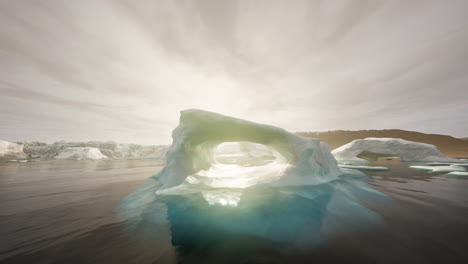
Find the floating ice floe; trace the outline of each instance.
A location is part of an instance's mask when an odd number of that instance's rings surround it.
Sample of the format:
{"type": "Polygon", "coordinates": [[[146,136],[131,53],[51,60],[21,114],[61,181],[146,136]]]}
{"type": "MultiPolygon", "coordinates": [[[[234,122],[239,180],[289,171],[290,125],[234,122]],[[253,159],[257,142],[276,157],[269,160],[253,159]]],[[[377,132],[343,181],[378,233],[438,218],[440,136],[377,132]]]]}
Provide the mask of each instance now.
{"type": "Polygon", "coordinates": [[[339,165],[340,168],[357,169],[361,170],[378,171],[388,171],[389,169],[390,168],[379,166],[373,166],[355,165],[339,165]]]}
{"type": "Polygon", "coordinates": [[[173,142],[167,154],[166,166],[120,203],[116,209],[136,231],[144,230],[145,235],[152,234],[159,239],[169,225],[172,238],[167,242],[181,248],[197,246],[206,247],[241,236],[253,237],[261,241],[286,243],[310,251],[310,246],[319,245],[341,230],[376,228],[382,225],[381,216],[361,205],[360,200],[373,201],[388,201],[387,197],[367,185],[368,177],[359,171],[339,167],[327,145],[319,140],[295,135],[277,127],[261,124],[200,110],[186,110],[181,112],[179,125],[173,132],[173,142]],[[212,234],[205,237],[199,234],[212,234]]]}
{"type": "Polygon", "coordinates": [[[395,156],[400,157],[402,161],[430,161],[453,162],[457,162],[459,160],[445,156],[434,145],[416,142],[395,138],[368,138],[364,139],[358,139],[333,150],[332,153],[338,161],[352,161],[358,163],[365,163],[369,162],[365,158],[369,159],[387,156],[395,156]]]}
{"type": "Polygon", "coordinates": [[[458,165],[440,166],[422,166],[416,165],[414,166],[410,166],[410,167],[415,169],[424,170],[432,172],[462,172],[466,171],[465,167],[463,166],[458,165]]]}
{"type": "Polygon", "coordinates": [[[28,155],[23,152],[23,146],[18,144],[6,141],[1,141],[0,139],[0,159],[12,159],[10,160],[27,159],[28,155]]]}
{"type": "Polygon", "coordinates": [[[450,172],[445,175],[450,176],[468,176],[468,172],[464,171],[466,172],[460,171],[452,171],[454,172],[450,172]]]}
{"type": "Polygon", "coordinates": [[[432,166],[447,166],[454,165],[459,166],[468,167],[468,163],[465,163],[461,161],[459,162],[432,162],[426,163],[427,165],[432,166]]]}
{"type": "Polygon", "coordinates": [[[81,160],[94,160],[105,159],[108,157],[101,153],[99,149],[91,147],[69,147],[67,148],[66,148],[56,156],[55,155],[55,159],[62,159],[81,160]]]}

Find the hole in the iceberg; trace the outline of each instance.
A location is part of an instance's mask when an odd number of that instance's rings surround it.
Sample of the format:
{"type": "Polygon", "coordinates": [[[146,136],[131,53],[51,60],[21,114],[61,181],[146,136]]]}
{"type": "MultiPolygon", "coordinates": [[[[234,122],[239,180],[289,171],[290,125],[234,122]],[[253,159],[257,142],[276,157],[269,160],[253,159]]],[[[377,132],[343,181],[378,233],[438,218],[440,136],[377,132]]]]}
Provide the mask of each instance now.
{"type": "Polygon", "coordinates": [[[268,164],[274,162],[277,158],[273,152],[270,148],[264,145],[255,143],[247,142],[225,142],[216,146],[213,151],[213,157],[216,162],[220,164],[227,164],[238,165],[246,167],[260,166],[268,164]]]}
{"type": "Polygon", "coordinates": [[[211,204],[218,204],[223,205],[236,206],[240,199],[240,195],[233,189],[243,189],[255,185],[271,182],[278,179],[283,175],[285,170],[290,166],[286,158],[273,148],[266,145],[249,142],[224,142],[215,146],[209,151],[210,155],[211,165],[205,170],[201,170],[187,178],[187,183],[200,184],[217,189],[219,190],[207,190],[203,192],[205,199],[211,204]],[[220,194],[220,188],[224,189],[220,194]]]}

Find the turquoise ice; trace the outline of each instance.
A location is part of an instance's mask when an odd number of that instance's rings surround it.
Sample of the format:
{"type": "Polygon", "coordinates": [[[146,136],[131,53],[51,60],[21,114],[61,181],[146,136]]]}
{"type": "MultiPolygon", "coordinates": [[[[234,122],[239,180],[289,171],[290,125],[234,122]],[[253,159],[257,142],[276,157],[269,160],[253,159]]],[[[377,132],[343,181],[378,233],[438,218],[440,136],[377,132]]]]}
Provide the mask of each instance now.
{"type": "Polygon", "coordinates": [[[381,216],[361,205],[361,201],[388,201],[387,197],[366,185],[370,178],[355,170],[340,168],[327,145],[319,140],[298,136],[277,127],[261,124],[200,110],[181,111],[180,124],[173,132],[173,142],[167,153],[167,162],[163,170],[151,177],[137,190],[118,205],[118,212],[127,218],[127,224],[145,234],[170,231],[172,245],[190,249],[209,246],[244,236],[250,237],[271,243],[285,243],[299,249],[305,249],[322,244],[335,234],[351,230],[377,228],[383,224],[381,216]]]}

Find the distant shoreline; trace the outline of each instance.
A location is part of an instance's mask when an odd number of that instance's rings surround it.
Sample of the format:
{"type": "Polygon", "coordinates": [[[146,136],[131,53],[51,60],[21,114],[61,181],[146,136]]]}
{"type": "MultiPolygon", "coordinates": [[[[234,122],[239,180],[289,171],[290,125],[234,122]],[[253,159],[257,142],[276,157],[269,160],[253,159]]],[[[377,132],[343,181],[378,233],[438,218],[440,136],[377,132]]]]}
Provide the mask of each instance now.
{"type": "Polygon", "coordinates": [[[441,152],[450,157],[457,158],[468,158],[468,138],[456,138],[447,135],[431,134],[427,134],[418,132],[395,129],[386,129],[382,130],[363,130],[351,131],[341,130],[321,132],[297,132],[296,134],[306,137],[317,138],[329,145],[331,150],[335,149],[356,139],[361,139],[369,137],[390,138],[399,138],[412,141],[435,145],[441,152]]]}

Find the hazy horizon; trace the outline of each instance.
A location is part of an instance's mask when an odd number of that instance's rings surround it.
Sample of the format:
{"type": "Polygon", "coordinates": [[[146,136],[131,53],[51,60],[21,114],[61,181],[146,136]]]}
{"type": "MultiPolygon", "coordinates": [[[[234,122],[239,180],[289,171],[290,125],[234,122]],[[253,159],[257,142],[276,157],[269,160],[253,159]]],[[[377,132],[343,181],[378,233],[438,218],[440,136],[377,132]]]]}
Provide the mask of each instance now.
{"type": "Polygon", "coordinates": [[[314,132],[333,130],[398,129],[455,136],[459,138],[468,137],[468,20],[466,16],[468,1],[353,1],[222,1],[216,0],[186,1],[20,1],[0,1],[0,140],[19,141],[111,141],[146,144],[167,144],[171,142],[171,133],[178,123],[180,110],[196,108],[281,127],[289,131],[314,132]]]}
{"type": "MultiPolygon", "coordinates": [[[[136,142],[122,141],[105,139],[101,140],[90,139],[74,140],[57,139],[47,140],[15,140],[11,142],[40,142],[50,144],[59,142],[63,141],[64,142],[88,142],[92,141],[107,142],[112,142],[128,144],[151,145],[170,145],[172,142],[172,138],[166,142],[156,143],[140,142],[136,142]]],[[[366,129],[354,130],[340,129],[332,130],[310,131],[287,131],[289,132],[298,134],[305,133],[323,133],[339,131],[352,132],[371,130],[381,131],[384,130],[400,130],[402,129],[394,129],[390,128],[388,129],[366,129]]],[[[419,131],[406,130],[402,130],[408,132],[417,132],[429,135],[438,135],[445,136],[443,135],[450,136],[452,135],[432,133],[427,133],[419,131]]],[[[452,136],[452,137],[459,139],[466,140],[468,137],[458,137],[452,136]]],[[[5,139],[0,139],[1,141],[5,139]]]]}

